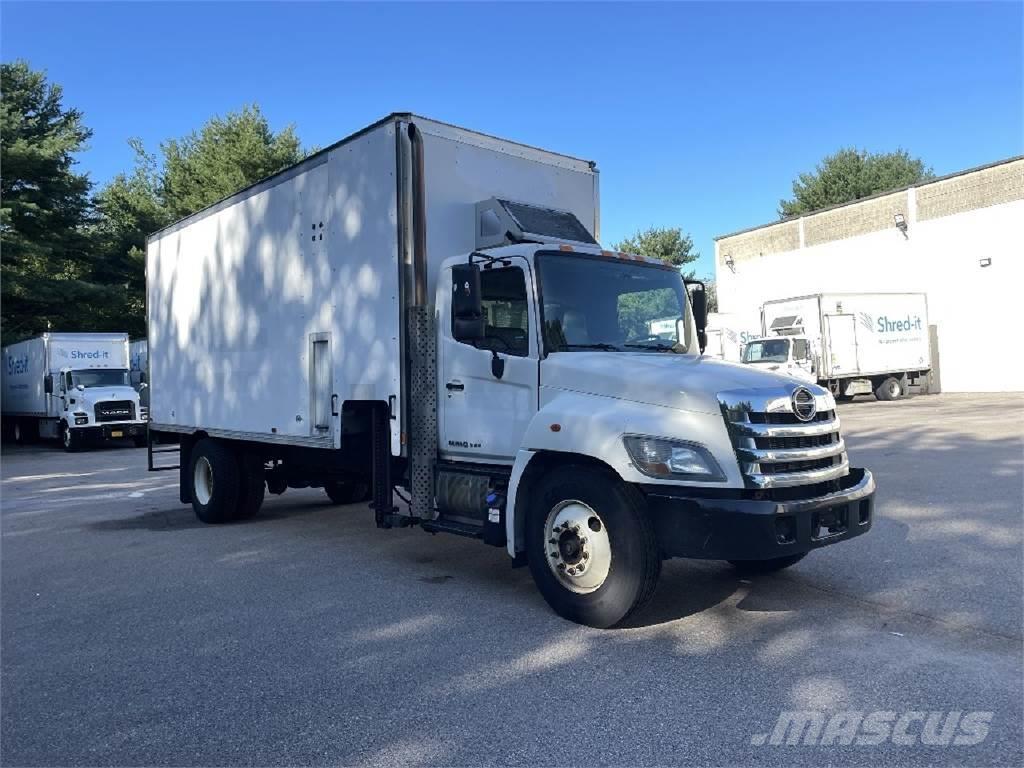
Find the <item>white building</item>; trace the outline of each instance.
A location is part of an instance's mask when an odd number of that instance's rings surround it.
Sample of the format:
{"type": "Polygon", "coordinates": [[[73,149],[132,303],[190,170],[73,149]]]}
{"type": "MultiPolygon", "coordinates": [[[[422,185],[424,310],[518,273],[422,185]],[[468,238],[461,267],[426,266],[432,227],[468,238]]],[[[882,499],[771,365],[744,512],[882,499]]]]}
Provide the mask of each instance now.
{"type": "Polygon", "coordinates": [[[932,355],[937,368],[936,382],[943,391],[1024,391],[1024,357],[1019,343],[1024,321],[1024,156],[943,177],[912,187],[716,238],[715,253],[719,311],[750,314],[766,301],[823,292],[925,292],[928,298],[929,321],[938,344],[932,355]]]}

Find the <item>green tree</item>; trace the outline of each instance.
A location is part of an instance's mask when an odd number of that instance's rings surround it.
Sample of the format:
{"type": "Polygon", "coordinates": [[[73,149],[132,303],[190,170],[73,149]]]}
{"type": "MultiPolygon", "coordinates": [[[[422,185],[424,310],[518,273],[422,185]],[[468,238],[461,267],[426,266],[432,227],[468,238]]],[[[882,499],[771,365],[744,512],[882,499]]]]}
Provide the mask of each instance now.
{"type": "Polygon", "coordinates": [[[91,134],[78,110],[64,107],[61,86],[48,82],[45,73],[33,70],[21,60],[0,65],[0,169],[0,242],[2,246],[2,307],[3,339],[5,343],[52,328],[63,330],[77,330],[84,309],[103,292],[91,280],[94,263],[88,226],[91,220],[88,176],[74,172],[75,154],[81,151],[91,134]]]}
{"type": "Polygon", "coordinates": [[[172,139],[162,144],[163,170],[159,183],[159,195],[170,216],[175,219],[188,215],[251,184],[301,160],[304,154],[293,126],[288,126],[275,135],[258,105],[244,106],[241,111],[210,119],[200,130],[180,139],[172,139]]]}
{"type": "Polygon", "coordinates": [[[144,254],[146,237],[167,224],[193,213],[302,159],[305,155],[292,125],[275,134],[258,106],[252,105],[222,117],[216,115],[199,130],[179,139],[170,139],[160,145],[160,157],[148,152],[139,139],[130,140],[137,159],[132,172],[119,174],[97,195],[97,207],[103,216],[98,231],[104,253],[105,279],[124,287],[121,308],[124,327],[135,335],[145,334],[144,305],[144,254]]]}
{"type": "Polygon", "coordinates": [[[695,248],[691,237],[678,228],[650,228],[642,230],[614,245],[614,250],[660,259],[681,267],[694,261],[700,256],[695,248]]]}
{"type": "Polygon", "coordinates": [[[918,158],[913,158],[903,149],[888,153],[871,153],[853,148],[844,148],[825,158],[812,173],[801,173],[793,183],[793,198],[779,202],[779,218],[806,214],[827,207],[853,201],[876,194],[916,184],[934,177],[932,171],[918,158]]]}

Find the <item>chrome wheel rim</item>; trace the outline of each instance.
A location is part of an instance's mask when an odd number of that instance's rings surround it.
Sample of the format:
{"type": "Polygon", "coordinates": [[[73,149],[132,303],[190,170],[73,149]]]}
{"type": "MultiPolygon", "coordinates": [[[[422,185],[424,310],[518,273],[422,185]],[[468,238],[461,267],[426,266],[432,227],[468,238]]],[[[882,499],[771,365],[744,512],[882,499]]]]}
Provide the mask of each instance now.
{"type": "Polygon", "coordinates": [[[578,500],[565,500],[554,506],[547,516],[544,528],[544,544],[548,566],[561,584],[572,592],[583,594],[594,592],[604,584],[610,572],[612,557],[610,540],[603,520],[590,506],[578,500]]]}
{"type": "Polygon", "coordinates": [[[194,469],[193,488],[196,500],[203,506],[207,505],[212,497],[213,487],[214,484],[212,466],[206,457],[201,456],[197,458],[194,469]]]}
{"type": "Polygon", "coordinates": [[[14,426],[14,436],[15,442],[21,442],[22,436],[20,424],[16,423],[14,426]]]}
{"type": "Polygon", "coordinates": [[[71,447],[72,437],[71,432],[69,426],[65,426],[63,434],[63,442],[65,447],[71,447]]]}

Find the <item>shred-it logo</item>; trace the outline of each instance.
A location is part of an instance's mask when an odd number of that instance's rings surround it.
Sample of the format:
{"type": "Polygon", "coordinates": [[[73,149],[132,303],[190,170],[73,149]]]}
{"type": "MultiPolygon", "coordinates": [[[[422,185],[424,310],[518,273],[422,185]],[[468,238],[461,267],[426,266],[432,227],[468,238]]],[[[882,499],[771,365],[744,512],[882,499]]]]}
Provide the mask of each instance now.
{"type": "Polygon", "coordinates": [[[481,443],[477,442],[454,440],[448,440],[447,443],[449,447],[465,448],[470,449],[478,449],[482,447],[481,443]]]}
{"type": "Polygon", "coordinates": [[[755,746],[871,746],[888,743],[900,746],[971,746],[979,744],[987,738],[994,713],[990,711],[930,711],[841,711],[828,715],[820,711],[783,711],[771,732],[751,735],[750,743],[755,746]]]}
{"type": "Polygon", "coordinates": [[[26,373],[28,369],[29,359],[27,355],[16,357],[9,355],[7,357],[7,375],[17,375],[26,373]]]}

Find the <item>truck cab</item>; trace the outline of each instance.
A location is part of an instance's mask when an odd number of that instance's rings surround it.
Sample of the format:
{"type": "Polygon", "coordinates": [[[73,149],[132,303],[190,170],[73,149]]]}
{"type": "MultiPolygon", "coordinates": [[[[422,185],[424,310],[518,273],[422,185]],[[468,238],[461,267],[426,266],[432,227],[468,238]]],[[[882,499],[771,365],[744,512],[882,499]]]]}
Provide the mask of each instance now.
{"type": "Polygon", "coordinates": [[[804,382],[817,383],[817,366],[810,339],[800,335],[779,336],[750,339],[744,347],[742,355],[742,362],[747,365],[794,378],[804,382]]]}
{"type": "Polygon", "coordinates": [[[146,444],[146,408],[140,404],[139,393],[131,386],[129,370],[113,368],[74,368],[66,366],[47,379],[46,390],[55,398],[59,421],[60,437],[65,449],[71,451],[79,449],[88,443],[102,440],[131,439],[139,447],[146,444]]]}

